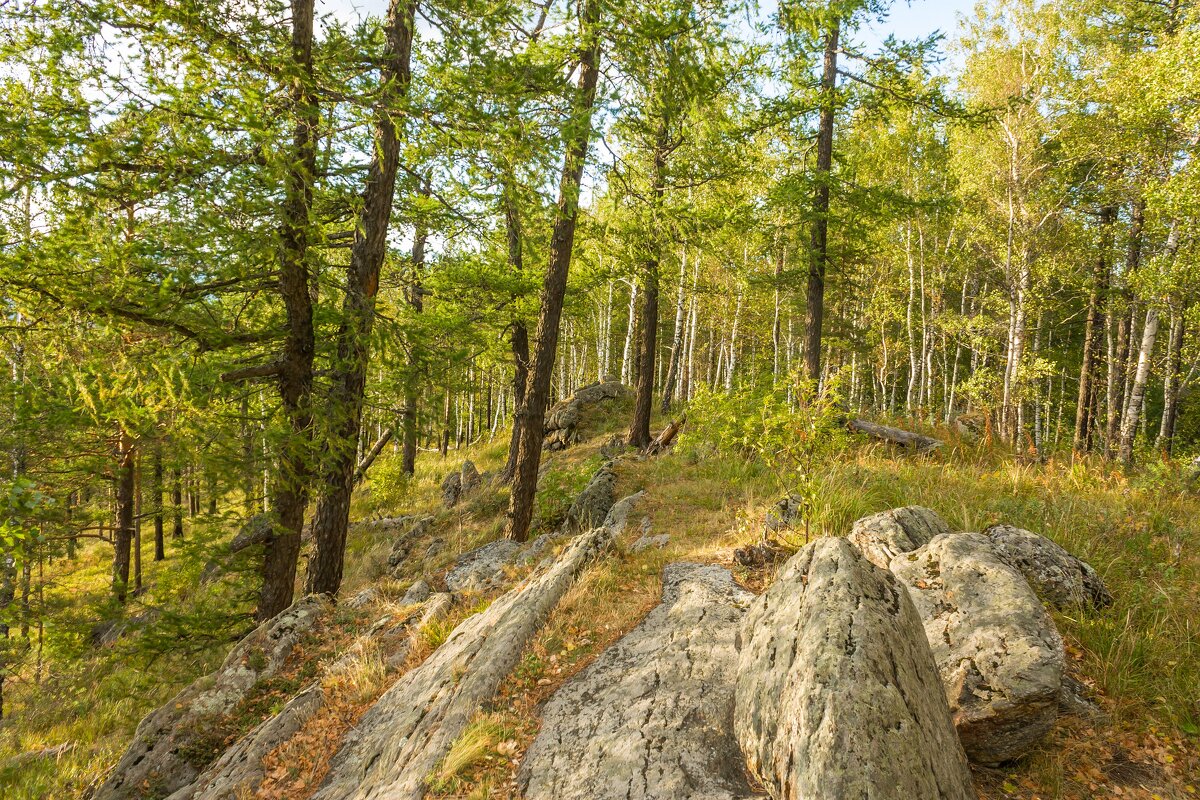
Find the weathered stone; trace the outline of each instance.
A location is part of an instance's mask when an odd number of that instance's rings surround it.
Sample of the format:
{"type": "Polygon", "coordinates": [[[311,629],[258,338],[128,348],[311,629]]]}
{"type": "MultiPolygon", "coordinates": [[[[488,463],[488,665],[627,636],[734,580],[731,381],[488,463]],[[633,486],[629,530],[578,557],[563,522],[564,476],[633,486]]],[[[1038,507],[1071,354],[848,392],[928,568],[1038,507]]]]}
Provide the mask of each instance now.
{"type": "Polygon", "coordinates": [[[401,605],[411,605],[423,602],[428,599],[431,593],[431,588],[427,581],[423,579],[419,579],[408,588],[400,601],[401,605]]]}
{"type": "Polygon", "coordinates": [[[844,539],[822,538],[809,544],[788,561],[769,590],[753,602],[742,624],[734,709],[734,730],[749,769],[777,800],[838,800],[842,798],[967,800],[976,797],[966,759],[957,738],[921,620],[903,587],[888,573],[875,567],[844,539]]]}
{"type": "Polygon", "coordinates": [[[397,537],[389,554],[388,567],[393,570],[400,566],[407,560],[418,540],[427,533],[434,520],[432,516],[410,516],[396,519],[403,520],[403,532],[397,537]]]}
{"type": "Polygon", "coordinates": [[[314,796],[315,800],[417,800],[423,796],[426,778],[463,732],[482,703],[493,698],[501,683],[517,664],[522,653],[579,574],[620,532],[620,527],[606,525],[577,536],[548,570],[536,574],[457,626],[449,638],[422,663],[403,675],[363,716],[333,758],[325,781],[314,796]]]}
{"type": "Polygon", "coordinates": [[[669,544],[670,538],[670,534],[661,534],[652,536],[644,534],[630,546],[630,552],[637,553],[652,547],[660,549],[664,548],[669,544]]]}
{"type": "Polygon", "coordinates": [[[565,533],[574,533],[591,529],[602,524],[615,499],[615,490],[616,478],[610,464],[606,463],[598,469],[582,492],[575,498],[568,512],[562,528],[565,533]]]}
{"type": "Polygon", "coordinates": [[[782,530],[790,530],[802,521],[802,504],[800,498],[795,495],[789,495],[775,503],[767,512],[764,520],[763,529],[764,538],[782,530]]]}
{"type": "Polygon", "coordinates": [[[381,595],[376,587],[370,586],[357,593],[345,602],[346,606],[353,609],[360,609],[377,601],[381,595]]]}
{"type": "Polygon", "coordinates": [[[775,543],[768,542],[759,544],[750,545],[734,550],[733,558],[736,563],[749,569],[764,569],[768,566],[783,560],[789,556],[791,551],[775,543]]]}
{"type": "Polygon", "coordinates": [[[462,480],[460,471],[454,471],[447,475],[440,486],[443,506],[447,508],[452,508],[457,504],[462,494],[462,480]]]}
{"type": "Polygon", "coordinates": [[[430,560],[441,554],[445,549],[446,545],[445,540],[439,537],[431,540],[425,551],[424,556],[425,560],[430,560]]]}
{"type": "Polygon", "coordinates": [[[446,586],[453,592],[474,591],[485,591],[499,587],[506,583],[505,569],[515,558],[523,548],[521,544],[508,539],[500,539],[468,552],[459,557],[445,577],[446,586]]]}
{"type": "Polygon", "coordinates": [[[910,552],[925,544],[935,536],[951,532],[949,526],[933,510],[920,506],[909,506],[885,511],[856,520],[847,538],[875,565],[886,569],[894,557],[902,553],[910,552]]]}
{"type": "Polygon", "coordinates": [[[470,493],[481,485],[483,479],[476,466],[471,460],[465,460],[460,471],[460,483],[462,494],[470,493]]]}
{"type": "Polygon", "coordinates": [[[526,754],[518,779],[526,800],[589,800],[593,798],[625,798],[633,800],[688,798],[745,798],[753,795],[732,732],[731,715],[735,664],[734,633],[752,594],[735,585],[729,572],[721,567],[682,563],[667,566],[663,574],[663,600],[635,629],[618,641],[551,698],[543,712],[541,731],[526,754]]]}
{"type": "Polygon", "coordinates": [[[578,426],[582,411],[589,406],[607,399],[616,398],[626,394],[630,391],[618,381],[606,381],[580,388],[569,398],[554,405],[547,414],[544,430],[544,447],[551,451],[564,449],[578,441],[578,426]]]}
{"type": "Polygon", "coordinates": [[[94,797],[98,800],[141,797],[145,786],[153,786],[165,796],[195,781],[201,766],[188,761],[187,752],[193,737],[204,731],[210,721],[233,710],[246,696],[256,683],[277,673],[297,642],[329,613],[330,603],[325,596],[307,596],[257,628],[235,647],[217,671],[192,683],[169,702],[145,717],[138,726],[133,742],[94,797]]]}
{"type": "Polygon", "coordinates": [[[1056,717],[1064,664],[1063,643],[1050,617],[1022,574],[1001,559],[988,538],[975,532],[937,535],[920,549],[894,557],[890,569],[907,588],[921,616],[964,749],[972,760],[985,764],[995,764],[1020,757],[1050,730],[1056,717]]]}
{"type": "Polygon", "coordinates": [[[1092,567],[1047,538],[1010,525],[993,525],[983,532],[991,541],[997,553],[1003,561],[1022,573],[1040,597],[1058,610],[1066,611],[1088,606],[1099,608],[1111,605],[1113,599],[1102,580],[1092,567]]]}

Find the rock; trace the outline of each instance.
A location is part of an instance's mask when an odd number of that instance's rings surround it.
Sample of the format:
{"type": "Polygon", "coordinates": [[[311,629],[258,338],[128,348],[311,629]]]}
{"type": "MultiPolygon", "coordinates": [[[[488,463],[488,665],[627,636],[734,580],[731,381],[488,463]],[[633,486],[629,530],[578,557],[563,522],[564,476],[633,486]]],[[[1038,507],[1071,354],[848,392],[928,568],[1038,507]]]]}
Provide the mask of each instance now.
{"type": "Polygon", "coordinates": [[[576,576],[608,546],[617,530],[606,526],[578,535],[546,571],[538,573],[458,625],[448,639],[418,666],[403,674],[362,717],[332,759],[325,779],[313,800],[343,800],[387,797],[391,800],[417,800],[424,795],[426,778],[465,730],[482,704],[494,697],[502,681],[513,671],[526,647],[575,580],[576,576]]]}
{"type": "Polygon", "coordinates": [[[1059,611],[1075,610],[1085,606],[1100,608],[1110,606],[1114,600],[1102,580],[1092,567],[1047,538],[1010,525],[993,525],[982,533],[991,540],[997,553],[1003,561],[1022,573],[1037,593],[1059,611]]]}
{"type": "Polygon", "coordinates": [[[579,440],[577,429],[582,411],[588,407],[604,400],[620,397],[628,394],[629,390],[618,381],[607,381],[582,387],[569,398],[554,405],[547,414],[544,426],[544,447],[551,451],[564,449],[579,440]]]}
{"type": "Polygon", "coordinates": [[[1090,696],[1091,692],[1088,687],[1069,675],[1064,675],[1062,686],[1058,700],[1058,711],[1060,715],[1067,715],[1079,717],[1097,724],[1109,724],[1111,719],[1090,696]]]}
{"type": "Polygon", "coordinates": [[[887,572],[874,566],[844,539],[824,538],[810,543],[787,562],[768,591],[753,602],[741,625],[733,720],[735,733],[749,769],[777,800],[838,800],[842,798],[967,800],[976,797],[966,757],[958,741],[921,620],[903,587],[887,572]]]}
{"type": "Polygon", "coordinates": [[[523,548],[522,544],[506,539],[500,539],[460,556],[445,577],[446,586],[453,592],[474,591],[485,591],[502,586],[506,581],[505,569],[523,548]]]}
{"type": "Polygon", "coordinates": [[[1050,730],[1056,717],[1064,666],[1063,643],[1049,615],[1021,573],[1002,561],[988,538],[978,533],[940,534],[915,551],[894,557],[890,570],[906,585],[923,622],[964,749],[972,760],[989,766],[1020,757],[1050,730]]]}
{"type": "Polygon", "coordinates": [[[432,516],[409,516],[396,519],[403,520],[402,525],[405,529],[395,541],[389,554],[388,563],[389,569],[394,570],[400,566],[407,560],[418,540],[427,533],[434,520],[432,516]]]}
{"type": "Polygon", "coordinates": [[[802,506],[800,498],[793,494],[780,500],[769,509],[765,517],[763,527],[763,536],[767,537],[781,530],[790,530],[802,521],[802,506]]]}
{"type": "Polygon", "coordinates": [[[792,551],[774,543],[769,542],[735,549],[733,555],[733,559],[736,563],[749,569],[763,569],[770,565],[786,559],[792,551]]]}
{"type": "Polygon", "coordinates": [[[714,566],[680,563],[665,567],[662,602],[633,629],[551,697],[543,712],[540,732],[528,750],[517,779],[526,800],[584,800],[619,797],[634,800],[689,798],[747,798],[753,796],[731,729],[735,661],[734,634],[752,594],[737,586],[727,570],[714,566]]]}
{"type": "Polygon", "coordinates": [[[524,548],[514,561],[515,565],[526,566],[540,560],[548,551],[553,542],[556,537],[551,534],[542,534],[537,537],[524,548]]]}
{"type": "Polygon", "coordinates": [[[92,626],[89,635],[89,642],[92,647],[109,647],[125,636],[135,632],[157,621],[161,616],[161,611],[156,608],[150,608],[122,620],[109,620],[98,622],[92,626]]]}
{"type": "Polygon", "coordinates": [[[616,478],[609,463],[605,463],[598,469],[582,492],[573,502],[566,516],[563,526],[563,533],[575,533],[600,526],[614,503],[616,478]]]}
{"type": "Polygon", "coordinates": [[[949,527],[933,510],[920,506],[907,506],[882,512],[856,520],[847,538],[875,565],[887,569],[894,557],[902,553],[910,552],[927,543],[935,536],[952,532],[949,527]]]}
{"type": "Polygon", "coordinates": [[[439,555],[444,551],[446,545],[444,539],[440,538],[435,538],[430,542],[425,551],[424,559],[428,561],[433,559],[439,555]]]}
{"type": "Polygon", "coordinates": [[[372,586],[364,589],[356,594],[345,602],[346,606],[353,609],[360,609],[378,600],[380,596],[378,589],[372,586]]]}
{"type": "Polygon", "coordinates": [[[465,460],[460,471],[460,484],[462,493],[467,494],[471,492],[482,484],[483,479],[476,466],[471,460],[465,460]]]}
{"type": "Polygon", "coordinates": [[[257,683],[278,673],[295,645],[329,613],[332,604],[325,596],[309,596],[300,600],[274,618],[263,623],[234,647],[220,668],[212,674],[193,682],[170,701],[145,717],[138,726],[132,743],[95,795],[95,800],[112,800],[141,797],[145,786],[153,786],[165,796],[195,781],[203,764],[196,764],[188,755],[197,738],[207,734],[214,720],[234,710],[257,683]]]}
{"type": "Polygon", "coordinates": [[[630,546],[630,552],[636,553],[652,547],[660,549],[666,547],[670,540],[670,534],[663,534],[652,536],[644,534],[630,546]]]}
{"type": "Polygon", "coordinates": [[[625,437],[619,434],[614,434],[601,446],[600,451],[601,456],[610,460],[614,459],[621,455],[627,448],[627,443],[625,437]]]}
{"type": "Polygon", "coordinates": [[[419,579],[408,588],[400,601],[400,605],[411,605],[420,603],[428,599],[431,593],[431,586],[423,579],[419,579]]]}
{"type": "Polygon", "coordinates": [[[462,487],[461,474],[458,470],[447,475],[441,484],[442,503],[447,508],[452,508],[457,504],[462,494],[462,487]]]}

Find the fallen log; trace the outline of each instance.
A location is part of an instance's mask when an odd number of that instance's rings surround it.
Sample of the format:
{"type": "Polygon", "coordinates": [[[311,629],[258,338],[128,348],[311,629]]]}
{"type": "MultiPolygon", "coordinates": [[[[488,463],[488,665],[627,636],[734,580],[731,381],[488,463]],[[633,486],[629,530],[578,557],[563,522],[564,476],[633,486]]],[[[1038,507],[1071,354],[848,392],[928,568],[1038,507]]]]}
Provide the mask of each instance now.
{"type": "Polygon", "coordinates": [[[686,416],[685,416],[676,421],[672,421],[650,444],[647,448],[647,453],[651,455],[657,454],[667,449],[673,442],[673,441],[686,422],[686,416]]]}
{"type": "Polygon", "coordinates": [[[941,447],[944,443],[937,439],[905,430],[860,419],[852,419],[847,422],[847,427],[853,432],[861,433],[873,438],[901,446],[923,454],[941,447]]]}

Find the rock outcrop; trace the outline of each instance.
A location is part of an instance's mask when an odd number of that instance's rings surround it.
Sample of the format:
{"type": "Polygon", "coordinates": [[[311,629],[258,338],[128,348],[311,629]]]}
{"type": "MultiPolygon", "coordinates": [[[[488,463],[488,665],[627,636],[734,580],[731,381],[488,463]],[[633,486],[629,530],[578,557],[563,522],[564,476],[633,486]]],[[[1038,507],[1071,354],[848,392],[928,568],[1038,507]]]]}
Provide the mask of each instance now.
{"type": "Polygon", "coordinates": [[[314,796],[317,800],[421,798],[427,776],[466,728],[481,704],[494,696],[500,684],[516,665],[523,651],[582,570],[603,551],[623,527],[629,503],[616,503],[604,525],[576,537],[551,566],[494,601],[488,608],[464,620],[441,646],[418,666],[406,673],[365,713],[332,760],[328,775],[314,796]]]}
{"type": "Polygon", "coordinates": [[[95,795],[96,800],[116,800],[142,797],[148,785],[165,796],[195,781],[199,773],[198,766],[189,760],[188,753],[212,722],[234,710],[259,681],[277,674],[283,667],[294,646],[327,616],[332,606],[326,597],[309,596],[300,600],[271,620],[264,622],[234,648],[217,671],[192,683],[170,701],[144,718],[138,726],[133,742],[95,795]]]}
{"type": "Polygon", "coordinates": [[[585,800],[620,797],[630,800],[673,800],[677,798],[745,798],[753,795],[731,730],[735,662],[734,637],[743,612],[753,595],[736,585],[728,571],[720,567],[683,563],[668,565],[663,574],[663,600],[642,622],[554,695],[543,712],[541,730],[525,756],[518,779],[527,800],[585,800]]]}
{"type": "Polygon", "coordinates": [[[859,519],[853,525],[848,540],[860,550],[868,560],[877,566],[887,569],[893,558],[902,553],[910,552],[927,543],[936,536],[951,533],[948,524],[932,510],[921,506],[908,506],[889,510],[859,519]]]}
{"type": "Polygon", "coordinates": [[[1059,611],[1075,610],[1086,606],[1101,608],[1112,604],[1113,599],[1101,578],[1092,567],[1044,536],[1009,525],[993,525],[983,532],[991,541],[997,553],[1003,561],[1022,573],[1039,596],[1059,611]]]}
{"type": "Polygon", "coordinates": [[[544,447],[551,451],[564,449],[579,440],[577,429],[583,409],[605,400],[621,397],[629,393],[628,389],[617,380],[607,379],[605,381],[578,389],[571,397],[554,405],[547,414],[544,430],[544,447]]]}
{"type": "Polygon", "coordinates": [[[569,533],[584,531],[601,525],[615,501],[615,490],[616,478],[610,463],[605,463],[594,474],[582,492],[576,497],[568,511],[563,526],[563,531],[569,533]]]}
{"type": "Polygon", "coordinates": [[[888,573],[875,567],[845,540],[827,537],[809,544],[788,561],[771,587],[753,603],[742,624],[734,709],[734,730],[748,767],[776,800],[839,800],[843,798],[968,800],[976,797],[966,759],[957,738],[921,620],[904,588],[888,573]]]}
{"type": "Polygon", "coordinates": [[[506,569],[516,558],[524,548],[523,544],[507,539],[501,539],[482,546],[459,557],[445,576],[446,587],[453,592],[475,591],[480,592],[498,588],[506,583],[506,569]]]}
{"type": "Polygon", "coordinates": [[[907,588],[922,619],[963,747],[973,761],[993,765],[1022,756],[1050,730],[1056,717],[1063,676],[1064,645],[1050,617],[1022,574],[1001,559],[988,537],[975,533],[941,534],[913,552],[895,556],[890,569],[907,588]]]}
{"type": "Polygon", "coordinates": [[[443,504],[446,508],[453,508],[465,496],[480,486],[482,482],[482,477],[471,460],[466,460],[458,471],[452,472],[446,476],[441,485],[442,498],[443,504]]]}
{"type": "Polygon", "coordinates": [[[409,557],[414,547],[421,537],[425,535],[435,518],[429,516],[407,516],[389,520],[388,530],[395,529],[401,531],[394,543],[388,557],[388,567],[393,570],[402,565],[409,557]]]}

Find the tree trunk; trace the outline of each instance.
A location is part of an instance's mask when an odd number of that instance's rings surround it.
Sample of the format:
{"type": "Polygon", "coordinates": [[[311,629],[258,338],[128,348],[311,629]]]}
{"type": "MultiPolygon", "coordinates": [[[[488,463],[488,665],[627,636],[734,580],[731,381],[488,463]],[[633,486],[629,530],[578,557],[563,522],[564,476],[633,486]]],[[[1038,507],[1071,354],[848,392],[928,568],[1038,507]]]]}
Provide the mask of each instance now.
{"type": "Polygon", "coordinates": [[[1120,431],[1119,458],[1126,466],[1132,462],[1134,440],[1138,425],[1141,420],[1141,413],[1151,365],[1153,350],[1156,343],[1159,320],[1158,309],[1151,308],[1147,310],[1134,381],[1130,389],[1129,400],[1123,418],[1120,431]]]}
{"type": "MultiPolygon", "coordinates": [[[[524,404],[529,370],[529,341],[527,327],[523,319],[513,319],[510,337],[510,344],[514,365],[513,391],[514,405],[513,423],[507,459],[501,474],[503,482],[510,482],[514,475],[521,434],[520,428],[523,417],[520,411],[524,404]]],[[[516,194],[515,176],[509,175],[505,183],[504,202],[508,267],[516,274],[523,272],[523,238],[516,194]]]]}
{"type": "Polygon", "coordinates": [[[1172,454],[1181,380],[1182,351],[1185,334],[1185,316],[1182,309],[1172,315],[1166,367],[1164,379],[1164,396],[1163,411],[1157,445],[1168,456],[1172,454]]]}
{"type": "Polygon", "coordinates": [[[1100,212],[1101,240],[1101,251],[1094,266],[1091,289],[1088,302],[1082,353],[1073,448],[1076,453],[1083,454],[1089,449],[1093,422],[1092,411],[1093,385],[1096,355],[1099,343],[1099,335],[1105,324],[1104,305],[1109,283],[1109,257],[1111,249],[1111,230],[1116,211],[1111,207],[1103,207],[1100,212]]]}
{"type": "Polygon", "coordinates": [[[1105,437],[1107,453],[1110,457],[1116,454],[1120,424],[1123,416],[1122,411],[1126,403],[1126,382],[1124,378],[1128,370],[1128,363],[1131,358],[1131,336],[1134,305],[1132,292],[1129,283],[1140,266],[1145,203],[1139,199],[1132,207],[1129,239],[1124,274],[1124,285],[1121,292],[1126,301],[1126,307],[1118,322],[1116,339],[1109,365],[1107,388],[1107,398],[1108,410],[1105,437]]]}
{"type": "Polygon", "coordinates": [[[114,532],[114,553],[112,577],[112,589],[118,600],[123,603],[126,601],[130,578],[131,552],[134,534],[135,512],[135,473],[136,451],[132,438],[124,431],[120,432],[118,447],[118,464],[115,490],[116,494],[116,526],[114,532]]]}
{"type": "Polygon", "coordinates": [[[662,413],[668,413],[671,404],[681,369],[685,322],[685,300],[687,276],[686,268],[687,264],[687,250],[686,245],[681,250],[680,259],[681,263],[678,293],[676,300],[676,312],[670,360],[663,388],[662,407],[662,413]]]}
{"type": "Polygon", "coordinates": [[[336,594],[341,582],[358,437],[361,424],[370,341],[381,268],[385,257],[399,158],[400,145],[392,115],[397,104],[407,96],[411,76],[410,63],[416,0],[393,0],[386,23],[381,73],[382,90],[375,119],[373,155],[368,174],[348,270],[342,318],[337,337],[337,367],[332,381],[327,413],[331,432],[323,481],[326,490],[318,502],[313,528],[316,549],[307,569],[306,592],[336,594]]]}
{"type": "Polygon", "coordinates": [[[659,294],[659,271],[661,260],[662,212],[666,186],[666,161],[669,150],[669,136],[668,121],[665,117],[660,120],[656,135],[651,188],[652,217],[650,253],[643,266],[642,289],[643,298],[638,365],[637,387],[633,419],[628,436],[628,444],[643,450],[651,444],[650,422],[657,355],[658,306],[659,294]]]}
{"type": "Polygon", "coordinates": [[[161,443],[156,443],[152,456],[152,487],[151,491],[154,516],[154,531],[155,561],[163,561],[165,557],[164,526],[164,472],[161,443]]]}
{"type": "Polygon", "coordinates": [[[286,179],[286,193],[283,217],[279,291],[286,310],[287,330],[279,363],[278,388],[289,429],[279,451],[279,466],[272,491],[271,507],[275,515],[273,535],[266,543],[261,571],[262,583],[256,617],[261,621],[272,618],[291,605],[312,471],[309,454],[312,436],[311,394],[315,340],[307,251],[316,161],[316,136],[320,118],[313,82],[313,46],[314,0],[292,0],[292,72],[289,93],[297,114],[293,135],[291,160],[286,179]]]}
{"type": "Polygon", "coordinates": [[[825,35],[823,75],[821,81],[821,106],[817,145],[816,185],[813,203],[814,216],[811,239],[810,267],[807,281],[804,350],[806,373],[815,386],[821,378],[820,351],[824,310],[824,287],[828,255],[828,221],[830,204],[832,159],[836,101],[837,55],[841,20],[834,19],[825,35]]]}
{"type": "MultiPolygon", "coordinates": [[[[402,473],[410,476],[414,474],[417,449],[418,385],[420,375],[421,359],[415,342],[409,341],[407,349],[408,364],[405,379],[405,402],[402,414],[403,426],[402,473]]],[[[412,248],[410,281],[406,291],[407,301],[414,314],[423,314],[423,281],[425,266],[425,255],[428,233],[424,215],[420,215],[417,220],[412,248]]],[[[427,174],[421,184],[421,196],[427,198],[431,193],[431,177],[427,174]]]]}
{"type": "Polygon", "coordinates": [[[516,467],[506,523],[506,537],[518,541],[526,541],[531,519],[542,445],[545,413],[556,354],[562,308],[574,240],[581,180],[592,131],[592,117],[596,91],[600,56],[599,7],[597,0],[585,0],[581,29],[582,48],[579,58],[579,81],[566,133],[566,147],[554,224],[550,244],[549,264],[541,295],[541,308],[536,334],[532,369],[524,403],[520,406],[521,430],[516,467]]]}
{"type": "Polygon", "coordinates": [[[175,467],[172,471],[172,492],[173,520],[172,539],[182,539],[184,535],[183,512],[183,501],[182,478],[180,467],[175,467]]]}

